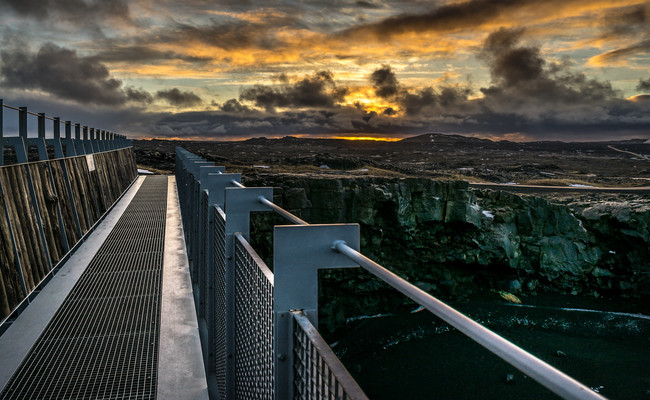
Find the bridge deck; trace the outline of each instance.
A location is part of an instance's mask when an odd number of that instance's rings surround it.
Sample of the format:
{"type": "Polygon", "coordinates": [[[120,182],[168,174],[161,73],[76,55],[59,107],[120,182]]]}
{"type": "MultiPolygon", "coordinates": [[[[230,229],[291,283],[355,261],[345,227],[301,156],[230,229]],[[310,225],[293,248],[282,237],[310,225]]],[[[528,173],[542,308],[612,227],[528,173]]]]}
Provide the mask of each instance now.
{"type": "Polygon", "coordinates": [[[180,222],[174,179],[163,176],[155,176],[140,179],[96,230],[27,309],[0,339],[0,353],[3,357],[0,367],[0,387],[4,387],[0,399],[128,398],[133,399],[177,398],[207,398],[207,386],[201,358],[198,334],[180,222]]]}

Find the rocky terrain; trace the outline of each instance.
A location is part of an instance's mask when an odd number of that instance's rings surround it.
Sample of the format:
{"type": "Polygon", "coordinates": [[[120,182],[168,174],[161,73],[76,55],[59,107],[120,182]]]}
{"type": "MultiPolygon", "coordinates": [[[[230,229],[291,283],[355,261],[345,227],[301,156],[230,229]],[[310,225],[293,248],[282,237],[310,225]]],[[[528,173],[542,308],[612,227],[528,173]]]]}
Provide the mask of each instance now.
{"type": "MultiPolygon", "coordinates": [[[[275,202],[311,223],[355,222],[361,225],[361,252],[440,298],[458,300],[491,291],[503,290],[522,296],[533,295],[540,291],[597,297],[650,297],[650,199],[645,195],[609,195],[610,199],[570,198],[552,202],[537,196],[514,194],[502,191],[470,189],[465,181],[436,181],[424,178],[392,178],[362,177],[333,179],[291,174],[260,174],[249,180],[252,186],[275,186],[275,202]]],[[[340,300],[327,303],[322,313],[328,326],[340,326],[346,318],[364,313],[395,311],[409,302],[366,273],[353,270],[324,272],[323,298],[340,300]]],[[[273,213],[255,215],[254,246],[270,264],[271,225],[284,222],[273,213]]]]}
{"type": "MultiPolygon", "coordinates": [[[[544,291],[594,298],[632,298],[650,306],[650,216],[650,194],[642,191],[634,194],[593,192],[520,194],[497,190],[471,188],[468,181],[546,185],[615,187],[648,185],[650,144],[639,141],[613,143],[512,143],[439,135],[426,135],[394,143],[360,142],[288,138],[276,140],[260,139],[231,143],[184,142],[182,147],[244,174],[244,183],[249,186],[274,186],[275,202],[311,223],[358,222],[361,226],[361,252],[438,297],[457,300],[505,290],[523,298],[544,291]]],[[[406,299],[360,269],[323,272],[321,320],[324,328],[333,330],[344,325],[346,318],[412,307],[406,299]]],[[[173,170],[173,143],[161,141],[135,142],[139,165],[159,171],[173,170]]],[[[272,225],[287,223],[272,212],[254,215],[253,245],[270,265],[272,225]]]]}
{"type": "Polygon", "coordinates": [[[264,169],[268,172],[309,172],[327,175],[413,176],[481,182],[556,185],[637,186],[650,185],[650,144],[644,139],[606,142],[527,142],[494,141],[454,135],[427,134],[393,142],[357,141],[334,139],[308,139],[289,137],[278,139],[259,138],[235,142],[207,142],[144,140],[134,142],[137,159],[142,166],[164,171],[173,171],[174,146],[182,146],[194,153],[225,166],[230,170],[246,172],[264,169]]]}

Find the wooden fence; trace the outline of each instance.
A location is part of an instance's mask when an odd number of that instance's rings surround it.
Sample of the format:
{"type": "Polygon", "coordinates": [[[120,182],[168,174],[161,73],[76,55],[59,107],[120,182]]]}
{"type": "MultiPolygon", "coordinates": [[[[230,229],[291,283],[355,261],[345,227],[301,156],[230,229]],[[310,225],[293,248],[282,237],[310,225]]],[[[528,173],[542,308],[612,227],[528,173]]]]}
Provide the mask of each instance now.
{"type": "Polygon", "coordinates": [[[56,266],[106,212],[138,176],[133,150],[129,147],[105,152],[0,167],[0,323],[15,310],[24,304],[32,292],[51,275],[56,266]]]}

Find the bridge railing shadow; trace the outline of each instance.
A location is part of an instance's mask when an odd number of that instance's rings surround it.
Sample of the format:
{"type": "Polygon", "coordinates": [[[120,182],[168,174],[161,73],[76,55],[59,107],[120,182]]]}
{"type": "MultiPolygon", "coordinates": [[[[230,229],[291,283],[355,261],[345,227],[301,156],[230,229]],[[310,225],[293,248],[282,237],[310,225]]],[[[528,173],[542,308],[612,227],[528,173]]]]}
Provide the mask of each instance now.
{"type": "Polygon", "coordinates": [[[211,397],[222,399],[287,399],[292,398],[367,399],[362,390],[318,333],[318,269],[362,267],[478,343],[561,397],[569,399],[604,399],[599,394],[457,311],[359,253],[359,224],[309,224],[272,203],[273,188],[246,188],[241,183],[241,174],[228,174],[224,169],[181,148],[176,148],[176,176],[205,363],[211,397]],[[275,226],[273,236],[273,273],[250,245],[250,213],[255,211],[274,211],[288,219],[294,225],[275,226]]]}

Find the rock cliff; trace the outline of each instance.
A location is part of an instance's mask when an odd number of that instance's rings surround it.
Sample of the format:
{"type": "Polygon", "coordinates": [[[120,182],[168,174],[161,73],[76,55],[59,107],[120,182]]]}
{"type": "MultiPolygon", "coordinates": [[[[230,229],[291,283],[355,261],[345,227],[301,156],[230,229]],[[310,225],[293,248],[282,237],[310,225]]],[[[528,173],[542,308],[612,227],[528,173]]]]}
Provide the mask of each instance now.
{"type": "MultiPolygon", "coordinates": [[[[249,179],[247,185],[275,186],[275,202],[311,223],[358,222],[361,226],[361,246],[364,254],[435,295],[445,298],[459,298],[487,289],[527,293],[550,289],[573,294],[638,296],[650,294],[650,198],[601,202],[569,202],[561,205],[536,196],[522,196],[500,191],[470,189],[465,181],[445,182],[419,178],[393,179],[369,177],[341,178],[292,175],[258,175],[249,179]]],[[[390,291],[367,273],[356,270],[324,272],[322,290],[325,298],[338,298],[337,302],[327,302],[321,312],[334,325],[350,315],[388,310],[404,303],[403,297],[390,291]]],[[[279,221],[274,215],[256,215],[259,235],[253,235],[261,254],[268,259],[271,239],[268,228],[279,221]]]]}

